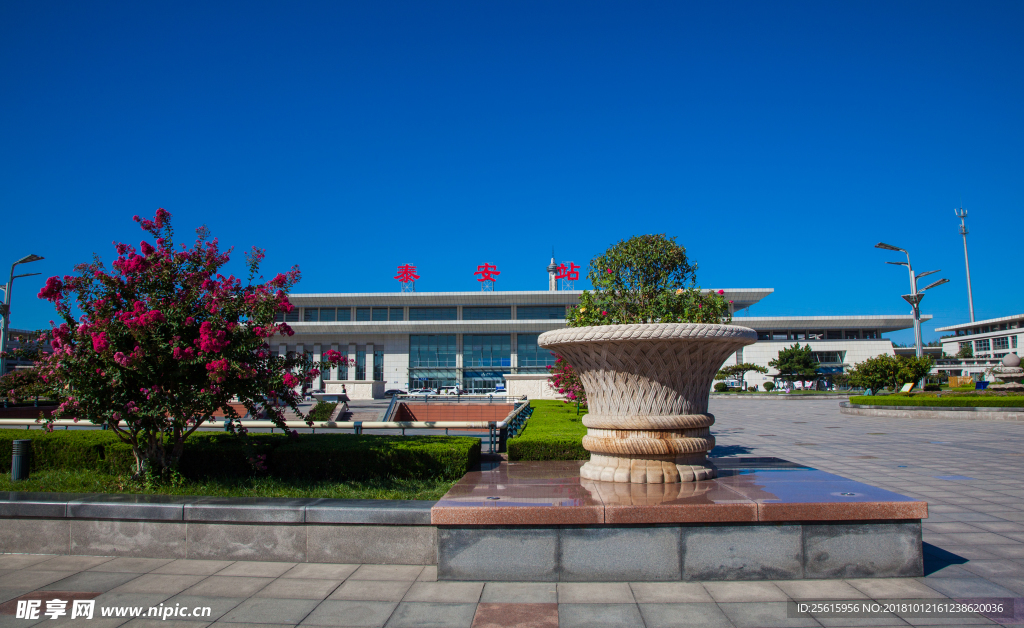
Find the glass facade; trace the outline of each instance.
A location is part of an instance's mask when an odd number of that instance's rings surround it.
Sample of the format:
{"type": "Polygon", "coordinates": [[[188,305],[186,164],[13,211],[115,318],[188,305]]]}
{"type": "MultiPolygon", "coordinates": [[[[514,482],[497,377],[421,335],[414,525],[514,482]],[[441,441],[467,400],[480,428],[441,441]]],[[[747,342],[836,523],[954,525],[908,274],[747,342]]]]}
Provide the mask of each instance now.
{"type": "Polygon", "coordinates": [[[987,351],[991,350],[990,341],[989,339],[980,339],[975,341],[975,351],[987,351]]]}
{"type": "Polygon", "coordinates": [[[415,369],[410,368],[409,373],[409,385],[410,389],[419,389],[426,388],[437,389],[446,386],[453,386],[457,384],[457,374],[455,369],[429,369],[425,368],[415,369]]]}
{"type": "Polygon", "coordinates": [[[319,308],[304,308],[303,317],[303,322],[315,322],[319,321],[319,308]]]}
{"type": "Polygon", "coordinates": [[[511,320],[511,306],[505,307],[472,307],[464,306],[462,309],[462,320],[511,320]]]}
{"type": "Polygon", "coordinates": [[[394,321],[404,321],[404,308],[400,307],[394,307],[389,309],[389,320],[394,321]]]}
{"type": "Polygon", "coordinates": [[[319,317],[321,322],[331,322],[335,321],[335,308],[319,308],[319,317]]]}
{"type": "Polygon", "coordinates": [[[463,382],[462,386],[464,391],[472,393],[482,393],[495,391],[497,385],[505,385],[504,374],[510,373],[512,369],[503,369],[475,370],[465,370],[463,376],[463,382]]]}
{"type": "Polygon", "coordinates": [[[365,380],[366,364],[366,354],[365,349],[361,350],[357,350],[356,354],[355,377],[356,380],[365,380]]]}
{"type": "Polygon", "coordinates": [[[463,364],[464,368],[477,367],[511,367],[511,336],[507,334],[503,335],[468,335],[463,335],[463,364]]]}
{"type": "Polygon", "coordinates": [[[338,308],[336,315],[336,320],[342,322],[351,322],[351,308],[338,308]]]}
{"type": "Polygon", "coordinates": [[[455,320],[457,320],[457,307],[410,307],[409,317],[409,321],[455,320]]]}
{"type": "Polygon", "coordinates": [[[557,305],[553,306],[517,306],[517,311],[516,318],[519,320],[561,320],[566,318],[566,310],[568,306],[562,305],[557,305]]]}
{"type": "Polygon", "coordinates": [[[371,321],[388,321],[388,308],[373,308],[372,312],[371,321]]]}
{"type": "Polygon", "coordinates": [[[371,321],[371,308],[367,307],[356,307],[356,321],[371,321]]]}
{"type": "Polygon", "coordinates": [[[454,368],[456,364],[456,335],[410,335],[409,364],[410,369],[425,367],[447,367],[454,368]]]}
{"type": "Polygon", "coordinates": [[[384,367],[384,352],[381,350],[375,350],[373,354],[373,381],[384,381],[384,377],[383,373],[384,367]]]}
{"type": "Polygon", "coordinates": [[[992,346],[993,350],[1002,350],[1009,349],[1009,337],[1002,337],[998,338],[992,338],[992,346]]]}
{"type": "Polygon", "coordinates": [[[339,351],[342,357],[341,361],[338,366],[338,379],[343,380],[349,380],[349,371],[348,360],[349,356],[347,346],[339,351]]]}
{"type": "Polygon", "coordinates": [[[555,355],[546,349],[539,347],[537,343],[539,334],[517,334],[517,346],[518,366],[520,372],[536,372],[547,371],[546,366],[553,366],[555,363],[555,355]]]}

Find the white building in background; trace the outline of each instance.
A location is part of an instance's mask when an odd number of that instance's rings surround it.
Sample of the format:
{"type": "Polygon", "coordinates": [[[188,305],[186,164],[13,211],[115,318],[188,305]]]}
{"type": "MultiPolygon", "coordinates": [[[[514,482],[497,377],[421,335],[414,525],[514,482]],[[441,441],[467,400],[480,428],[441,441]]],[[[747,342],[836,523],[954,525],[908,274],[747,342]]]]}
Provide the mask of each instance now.
{"type": "MultiPolygon", "coordinates": [[[[292,337],[275,336],[277,352],[311,352],[317,359],[329,349],[337,350],[356,363],[324,373],[314,386],[332,392],[344,386],[352,398],[380,397],[389,389],[405,390],[458,385],[466,392],[494,391],[497,385],[508,385],[509,392],[537,397],[552,396],[546,385],[547,367],[555,362],[551,353],[537,346],[539,333],[565,327],[565,307],[577,305],[581,291],[550,289],[558,286],[550,280],[548,291],[415,292],[294,294],[289,297],[296,310],[280,317],[296,331],[292,337]]],[[[883,334],[912,327],[912,315],[760,317],[742,316],[743,311],[773,293],[773,289],[725,289],[725,299],[733,301],[734,323],[757,329],[759,341],[734,354],[726,364],[749,362],[767,367],[781,349],[797,344],[811,346],[824,374],[838,373],[865,359],[883,353],[894,354],[893,345],[883,334]]],[[[770,381],[772,377],[750,372],[746,378],[748,386],[770,381]]]]}
{"type": "Polygon", "coordinates": [[[969,347],[974,355],[970,358],[946,358],[938,360],[933,372],[941,372],[946,375],[963,376],[971,376],[977,379],[985,379],[984,375],[992,368],[1001,364],[1001,359],[1009,353],[1020,355],[1020,343],[1024,341],[1024,314],[1008,316],[937,328],[936,332],[953,332],[941,339],[942,351],[948,356],[957,356],[961,350],[969,347]]]}

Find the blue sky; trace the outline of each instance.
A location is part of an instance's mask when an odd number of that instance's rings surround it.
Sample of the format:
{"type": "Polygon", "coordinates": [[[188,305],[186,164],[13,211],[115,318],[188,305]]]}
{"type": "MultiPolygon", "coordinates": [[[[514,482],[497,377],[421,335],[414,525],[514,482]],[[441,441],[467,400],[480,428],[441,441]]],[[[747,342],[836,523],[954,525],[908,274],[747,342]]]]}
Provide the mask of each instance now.
{"type": "MultiPolygon", "coordinates": [[[[498,290],[543,289],[552,245],[559,259],[584,263],[619,239],[651,231],[675,235],[699,265],[703,287],[772,287],[777,292],[752,309],[754,316],[905,313],[906,273],[882,262],[899,257],[871,248],[880,240],[910,249],[917,270],[941,268],[950,281],[924,300],[926,340],[935,338],[934,327],[968,320],[963,251],[952,209],[962,203],[968,209],[975,306],[978,319],[1024,312],[1024,295],[1007,277],[1015,273],[1024,187],[1024,40],[1021,2],[773,2],[238,2],[63,3],[8,0],[0,5],[0,207],[4,248],[0,268],[31,252],[48,259],[18,268],[44,275],[16,280],[13,326],[37,328],[54,316],[48,304],[34,297],[47,275],[63,274],[95,253],[112,260],[112,239],[137,244],[143,235],[130,217],[171,210],[180,242],[202,223],[239,252],[253,245],[266,248],[268,276],[298,263],[304,276],[296,292],[395,291],[398,264],[417,264],[421,291],[476,290],[476,265],[498,264],[498,290]]],[[[910,331],[892,335],[899,342],[913,339],[910,331]]]]}

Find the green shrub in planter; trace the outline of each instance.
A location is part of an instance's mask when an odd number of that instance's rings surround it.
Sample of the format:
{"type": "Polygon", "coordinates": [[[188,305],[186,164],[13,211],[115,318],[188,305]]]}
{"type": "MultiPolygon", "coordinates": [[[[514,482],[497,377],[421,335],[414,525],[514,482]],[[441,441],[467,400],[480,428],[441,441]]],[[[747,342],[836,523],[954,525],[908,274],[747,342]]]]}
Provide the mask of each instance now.
{"type": "Polygon", "coordinates": [[[763,384],[765,391],[770,392],[775,388],[775,387],[774,383],[770,382],[766,382],[763,384]]]}
{"type": "Polygon", "coordinates": [[[714,390],[720,393],[728,391],[729,388],[727,384],[723,382],[719,382],[714,385],[714,390]]]}

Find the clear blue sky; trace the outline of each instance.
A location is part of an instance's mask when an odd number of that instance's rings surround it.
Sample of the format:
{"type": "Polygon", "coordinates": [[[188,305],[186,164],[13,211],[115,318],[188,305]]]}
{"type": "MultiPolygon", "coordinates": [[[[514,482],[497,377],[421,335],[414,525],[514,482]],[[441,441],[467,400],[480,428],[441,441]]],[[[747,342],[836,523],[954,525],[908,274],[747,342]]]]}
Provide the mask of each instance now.
{"type": "Polygon", "coordinates": [[[968,208],[975,303],[978,319],[1024,312],[1024,296],[1016,280],[1024,190],[1024,3],[1018,2],[474,2],[49,2],[8,0],[0,4],[0,205],[4,280],[9,263],[31,252],[48,259],[20,268],[44,274],[15,282],[13,326],[35,328],[54,318],[49,305],[34,298],[44,279],[98,253],[109,262],[114,239],[137,244],[143,234],[130,219],[163,206],[173,213],[179,241],[202,223],[238,252],[255,244],[268,250],[267,275],[300,264],[304,277],[296,292],[394,291],[396,265],[417,264],[421,291],[476,290],[474,269],[485,262],[498,264],[498,290],[543,289],[552,245],[559,259],[585,263],[611,243],[637,233],[674,234],[700,266],[698,281],[705,287],[772,287],[777,292],[752,309],[754,316],[906,313],[907,274],[882,262],[899,257],[871,248],[879,239],[909,249],[918,270],[940,269],[952,282],[928,294],[923,310],[936,316],[924,329],[968,320],[963,254],[953,207],[968,208]]]}

